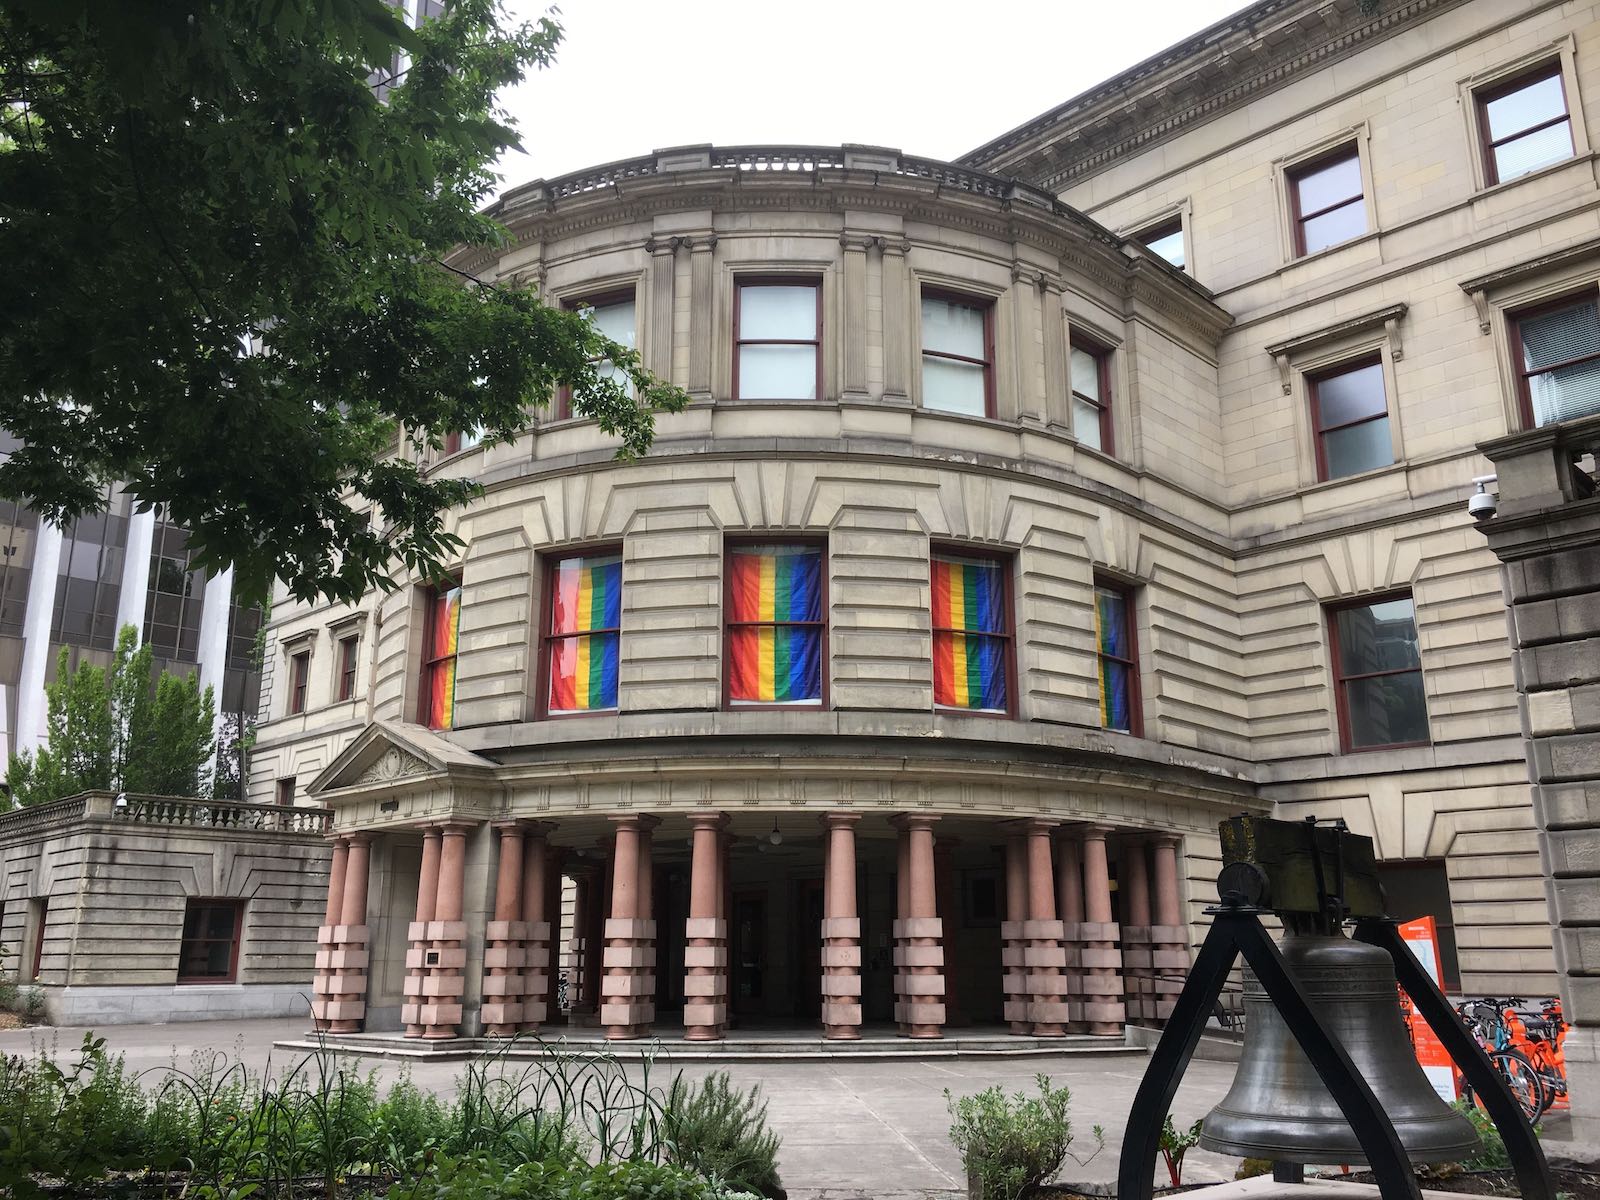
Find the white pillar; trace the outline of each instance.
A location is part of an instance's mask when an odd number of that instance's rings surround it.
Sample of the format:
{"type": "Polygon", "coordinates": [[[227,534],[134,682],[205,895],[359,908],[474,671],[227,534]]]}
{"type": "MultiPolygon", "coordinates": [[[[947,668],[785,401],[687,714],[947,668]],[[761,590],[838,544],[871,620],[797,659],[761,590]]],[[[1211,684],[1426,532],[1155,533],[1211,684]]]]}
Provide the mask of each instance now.
{"type": "Polygon", "coordinates": [[[24,645],[18,688],[17,721],[11,748],[13,752],[36,749],[46,742],[44,685],[50,650],[50,635],[62,546],[62,530],[41,518],[37,528],[23,633],[24,645]]]}
{"type": "Polygon", "coordinates": [[[153,508],[145,512],[131,511],[128,520],[128,530],[117,615],[117,636],[124,625],[132,625],[136,632],[135,646],[142,645],[144,624],[149,586],[150,563],[156,514],[153,508]]]}
{"type": "Polygon", "coordinates": [[[213,729],[214,744],[211,764],[214,776],[216,769],[224,717],[222,699],[227,665],[229,622],[234,571],[231,566],[208,577],[204,589],[198,644],[199,681],[202,691],[208,686],[213,689],[215,703],[213,729]]]}

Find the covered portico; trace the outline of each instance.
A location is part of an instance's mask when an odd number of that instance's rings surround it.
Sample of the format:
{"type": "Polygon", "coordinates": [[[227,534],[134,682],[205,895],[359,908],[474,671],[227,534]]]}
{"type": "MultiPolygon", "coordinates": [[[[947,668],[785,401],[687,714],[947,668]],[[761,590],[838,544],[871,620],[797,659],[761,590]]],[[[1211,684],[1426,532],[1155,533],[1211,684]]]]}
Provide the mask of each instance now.
{"type": "Polygon", "coordinates": [[[701,1042],[721,1040],[730,1029],[815,1029],[836,1042],[891,1029],[907,1039],[939,1039],[952,1029],[1006,1029],[1019,1036],[1121,1035],[1125,1022],[1159,1023],[1188,966],[1189,927],[1184,915],[1183,830],[1051,814],[818,805],[595,806],[519,803],[510,770],[414,726],[373,725],[356,739],[313,790],[338,813],[327,911],[319,942],[314,1017],[326,1033],[389,1033],[422,1043],[582,1029],[616,1042],[663,1035],[701,1042]]]}

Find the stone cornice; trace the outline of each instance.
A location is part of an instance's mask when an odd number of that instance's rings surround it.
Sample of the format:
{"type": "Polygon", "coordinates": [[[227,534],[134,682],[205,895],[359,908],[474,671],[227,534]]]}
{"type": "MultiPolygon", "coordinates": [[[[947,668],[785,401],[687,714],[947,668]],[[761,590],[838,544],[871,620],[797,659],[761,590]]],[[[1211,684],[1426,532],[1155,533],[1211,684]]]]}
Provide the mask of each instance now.
{"type": "MultiPolygon", "coordinates": [[[[628,224],[646,225],[664,214],[710,210],[714,212],[849,211],[879,213],[1034,247],[1097,282],[1127,302],[1137,297],[1211,346],[1232,321],[1204,287],[1046,193],[1011,180],[874,148],[688,148],[615,164],[551,181],[536,181],[514,190],[487,211],[511,233],[511,247],[479,247],[458,253],[451,261],[469,274],[487,276],[500,261],[589,231],[628,224]]],[[[715,236],[660,240],[641,228],[641,246],[650,254],[685,248],[710,249],[715,236]]],[[[896,253],[903,247],[873,239],[875,249],[896,253]]],[[[846,248],[866,244],[847,231],[846,248]]]]}
{"type": "Polygon", "coordinates": [[[1523,260],[1509,266],[1461,281],[1459,286],[1473,301],[1477,312],[1481,332],[1486,335],[1492,330],[1492,318],[1488,301],[1491,294],[1499,290],[1559,269],[1571,263],[1586,261],[1600,255],[1600,238],[1595,238],[1537,257],[1523,260]]]}
{"type": "Polygon", "coordinates": [[[957,159],[958,165],[1011,175],[1053,192],[1118,160],[1270,92],[1466,0],[1391,0],[1369,17],[1353,2],[1335,5],[1323,0],[1263,0],[957,159]]]}
{"type": "Polygon", "coordinates": [[[1391,358],[1396,361],[1403,359],[1404,349],[1398,324],[1408,311],[1408,304],[1401,302],[1377,310],[1351,317],[1298,336],[1268,345],[1265,352],[1277,363],[1283,395],[1291,395],[1290,365],[1296,357],[1351,336],[1382,326],[1386,332],[1391,358]]]}

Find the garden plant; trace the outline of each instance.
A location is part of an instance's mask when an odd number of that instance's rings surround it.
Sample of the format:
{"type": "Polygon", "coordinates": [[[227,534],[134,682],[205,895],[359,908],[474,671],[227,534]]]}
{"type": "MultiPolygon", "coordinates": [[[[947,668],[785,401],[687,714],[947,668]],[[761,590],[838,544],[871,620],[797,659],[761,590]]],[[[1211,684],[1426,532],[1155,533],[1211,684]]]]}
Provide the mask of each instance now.
{"type": "MultiPolygon", "coordinates": [[[[1070,1099],[1069,1089],[1053,1087],[1045,1074],[1036,1075],[1037,1097],[1019,1091],[1008,1097],[999,1085],[957,1100],[947,1089],[945,1095],[953,1121],[949,1135],[966,1168],[971,1200],[1027,1200],[1058,1172],[1067,1159],[1073,1138],[1067,1112],[1070,1099]]],[[[1080,1165],[1092,1159],[1103,1145],[1103,1129],[1093,1126],[1096,1149],[1078,1161],[1080,1165]]]]}

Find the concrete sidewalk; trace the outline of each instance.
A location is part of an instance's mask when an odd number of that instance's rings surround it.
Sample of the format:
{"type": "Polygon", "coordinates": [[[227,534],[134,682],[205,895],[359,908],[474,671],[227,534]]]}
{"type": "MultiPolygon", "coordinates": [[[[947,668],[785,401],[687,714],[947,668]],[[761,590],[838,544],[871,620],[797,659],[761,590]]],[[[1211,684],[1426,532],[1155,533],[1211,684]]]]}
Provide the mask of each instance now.
{"type": "MultiPolygon", "coordinates": [[[[1074,1054],[1016,1060],[749,1062],[673,1065],[668,1043],[656,1065],[663,1083],[676,1068],[692,1079],[724,1068],[739,1086],[761,1085],[769,1104],[769,1120],[782,1139],[780,1170],[794,1200],[921,1200],[965,1196],[963,1168],[949,1142],[945,1088],[958,1097],[998,1084],[1009,1090],[1032,1089],[1038,1072],[1072,1089],[1073,1151],[1085,1159],[1094,1149],[1092,1126],[1103,1125],[1106,1146],[1081,1166],[1069,1160],[1061,1178],[1109,1191],[1114,1179],[1126,1115],[1147,1061],[1146,1057],[1074,1054]]],[[[160,1073],[174,1066],[187,1071],[197,1055],[221,1054],[242,1061],[253,1070],[286,1068],[300,1058],[271,1045],[304,1034],[305,1021],[295,1019],[110,1027],[97,1031],[133,1071],[160,1073]]],[[[1194,1062],[1174,1102],[1174,1122],[1185,1127],[1221,1099],[1233,1076],[1232,1063],[1194,1062]]],[[[85,1030],[64,1028],[0,1031],[0,1053],[27,1053],[34,1045],[60,1057],[76,1052],[85,1030]]],[[[463,1064],[419,1062],[408,1067],[416,1085],[444,1096],[453,1095],[463,1064]]],[[[1186,1165],[1185,1183],[1232,1180],[1236,1160],[1193,1150],[1186,1165]]],[[[393,1062],[369,1060],[380,1081],[393,1080],[403,1068],[393,1062]]]]}

